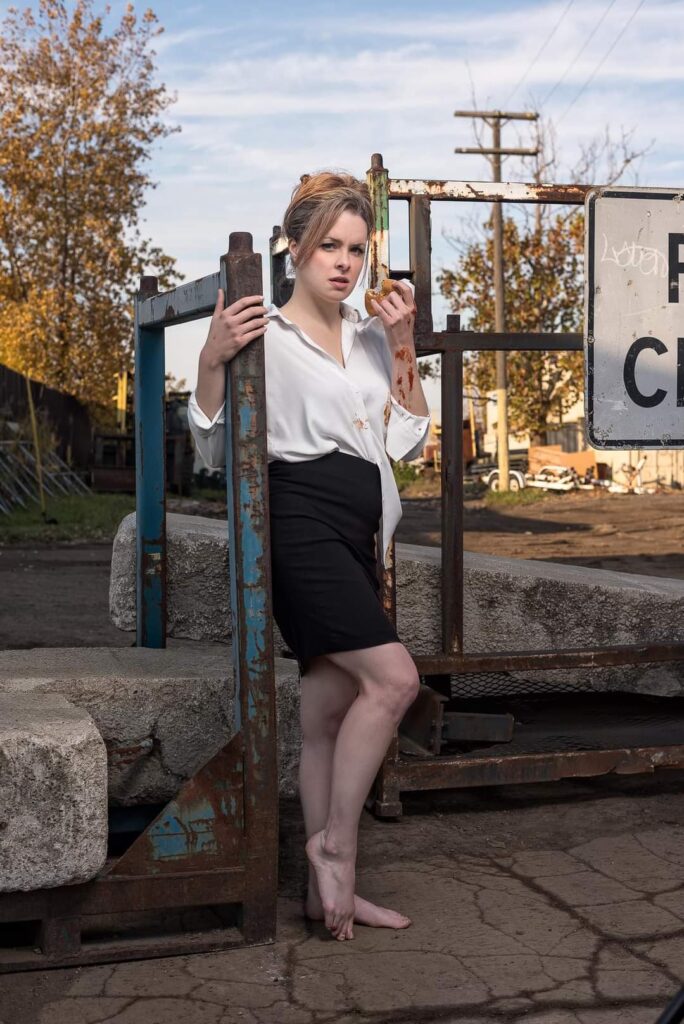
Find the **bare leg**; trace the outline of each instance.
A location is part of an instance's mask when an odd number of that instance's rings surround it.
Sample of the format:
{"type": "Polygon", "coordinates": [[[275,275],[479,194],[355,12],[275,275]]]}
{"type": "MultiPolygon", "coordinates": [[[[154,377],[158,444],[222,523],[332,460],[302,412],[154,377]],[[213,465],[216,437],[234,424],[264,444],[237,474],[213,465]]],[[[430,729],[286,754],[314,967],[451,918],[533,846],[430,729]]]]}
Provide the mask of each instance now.
{"type": "Polygon", "coordinates": [[[358,682],[359,692],[340,726],[334,751],[328,818],[324,829],[312,834],[306,844],[307,855],[315,871],[324,911],[326,925],[337,939],[353,938],[355,867],[359,818],[366,798],[394,732],[406,709],[415,698],[419,684],[418,673],[410,656],[401,643],[390,643],[362,650],[336,653],[325,656],[334,664],[345,670],[358,682]]]}
{"type": "Polygon", "coordinates": [[[358,686],[351,676],[327,659],[327,655],[311,659],[308,672],[300,678],[300,716],[302,736],[302,745],[299,767],[299,784],[302,807],[307,838],[324,827],[328,817],[334,748],[341,724],[358,693],[358,686]]]}
{"type": "MultiPolygon", "coordinates": [[[[302,747],[299,769],[299,787],[307,838],[324,828],[328,819],[334,748],[341,723],[358,693],[358,686],[349,674],[324,656],[311,659],[308,672],[301,678],[301,709],[302,747]]],[[[410,919],[388,908],[378,906],[354,894],[354,922],[368,926],[401,929],[410,926],[410,919]]],[[[309,863],[308,888],[305,909],[307,917],[316,920],[324,920],[324,912],[313,865],[309,863]]]]}

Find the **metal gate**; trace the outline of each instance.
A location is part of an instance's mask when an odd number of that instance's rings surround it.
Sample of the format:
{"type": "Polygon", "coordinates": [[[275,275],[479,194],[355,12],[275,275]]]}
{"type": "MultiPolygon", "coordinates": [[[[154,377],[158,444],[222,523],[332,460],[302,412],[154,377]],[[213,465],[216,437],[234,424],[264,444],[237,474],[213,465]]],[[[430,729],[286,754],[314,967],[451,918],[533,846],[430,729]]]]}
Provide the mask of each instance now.
{"type": "MultiPolygon", "coordinates": [[[[0,896],[0,919],[18,940],[28,930],[31,936],[0,948],[0,972],[183,954],[274,941],[276,924],[278,817],[274,668],[272,633],[263,338],[241,352],[226,369],[226,445],[235,735],[144,828],[122,855],[110,857],[102,872],[90,882],[31,892],[6,893],[0,896]]],[[[218,273],[158,295],[156,278],[143,277],[135,306],[136,362],[135,380],[137,525],[137,645],[157,649],[166,647],[165,411],[164,328],[212,315],[220,285],[228,306],[242,296],[262,293],[261,256],[252,252],[251,234],[233,233],[218,273]]]]}
{"type": "MultiPolygon", "coordinates": [[[[464,701],[450,701],[454,679],[471,692],[487,695],[495,681],[500,691],[507,672],[602,667],[684,660],[684,643],[636,645],[550,651],[467,653],[464,643],[463,616],[464,571],[463,548],[463,362],[464,352],[494,350],[581,351],[584,343],[581,334],[542,333],[522,334],[461,332],[459,316],[448,316],[446,332],[434,332],[431,307],[431,202],[446,201],[582,204],[590,186],[475,182],[390,178],[380,153],[373,155],[367,177],[375,212],[375,226],[371,236],[370,285],[375,288],[383,277],[412,279],[417,304],[416,349],[418,356],[441,354],[442,451],[441,464],[441,576],[442,650],[414,659],[425,685],[404,721],[384,761],[370,805],[379,816],[401,815],[401,793],[406,791],[554,780],[572,776],[651,772],[657,767],[684,767],[684,721],[655,720],[638,743],[601,742],[600,736],[576,749],[554,747],[548,701],[538,723],[542,734],[548,723],[549,742],[517,743],[512,715],[464,713],[464,701]],[[409,268],[391,268],[389,250],[389,199],[409,202],[409,268]],[[440,754],[444,739],[461,741],[467,752],[440,754]]],[[[284,246],[275,228],[271,246],[273,297],[277,305],[288,296],[284,272],[284,246]]],[[[378,559],[385,609],[396,622],[395,541],[386,571],[378,559]]]]}

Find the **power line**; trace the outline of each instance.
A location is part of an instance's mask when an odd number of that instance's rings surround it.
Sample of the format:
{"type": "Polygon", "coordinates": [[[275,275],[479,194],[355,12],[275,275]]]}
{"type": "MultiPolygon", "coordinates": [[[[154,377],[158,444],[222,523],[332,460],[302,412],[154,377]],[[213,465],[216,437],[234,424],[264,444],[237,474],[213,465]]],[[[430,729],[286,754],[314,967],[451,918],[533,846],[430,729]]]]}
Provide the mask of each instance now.
{"type": "Polygon", "coordinates": [[[544,98],[541,105],[546,104],[556,90],[565,80],[572,70],[603,23],[608,14],[616,2],[616,0],[610,0],[600,17],[576,54],[561,76],[544,98]]]}
{"type": "Polygon", "coordinates": [[[569,1],[556,22],[551,31],[545,39],[540,48],[522,76],[518,81],[506,100],[506,104],[508,104],[517,91],[524,82],[542,54],[554,36],[575,0],[569,0],[569,1]]]}
{"type": "Polygon", "coordinates": [[[557,120],[555,124],[559,124],[592,82],[605,62],[629,27],[634,18],[646,1],[647,0],[639,0],[639,2],[609,48],[596,66],[594,70],[574,97],[568,106],[557,120]]]}

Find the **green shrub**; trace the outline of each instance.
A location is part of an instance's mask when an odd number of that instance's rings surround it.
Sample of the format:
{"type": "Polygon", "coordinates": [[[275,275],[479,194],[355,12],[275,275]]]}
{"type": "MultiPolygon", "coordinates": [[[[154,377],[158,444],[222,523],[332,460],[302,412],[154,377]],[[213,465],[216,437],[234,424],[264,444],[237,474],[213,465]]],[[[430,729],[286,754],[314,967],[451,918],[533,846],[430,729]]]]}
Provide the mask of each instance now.
{"type": "Polygon", "coordinates": [[[408,484],[413,482],[418,478],[419,474],[416,466],[401,460],[393,464],[394,477],[399,491],[408,484]]]}

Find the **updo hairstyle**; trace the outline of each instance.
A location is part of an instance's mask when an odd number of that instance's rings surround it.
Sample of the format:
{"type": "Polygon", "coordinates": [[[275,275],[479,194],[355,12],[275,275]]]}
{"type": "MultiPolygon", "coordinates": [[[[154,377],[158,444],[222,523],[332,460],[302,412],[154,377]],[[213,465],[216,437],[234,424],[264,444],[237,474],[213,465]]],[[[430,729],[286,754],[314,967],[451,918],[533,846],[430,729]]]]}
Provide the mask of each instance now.
{"type": "Polygon", "coordinates": [[[293,191],[290,203],[283,217],[282,233],[288,240],[296,242],[299,248],[297,265],[301,265],[310,257],[341,214],[348,210],[362,217],[370,234],[374,221],[370,192],[366,183],[347,173],[341,172],[322,171],[312,175],[304,174],[293,191]]]}

